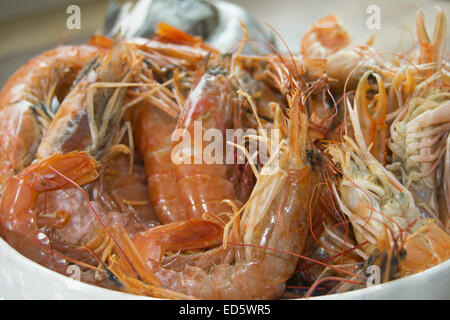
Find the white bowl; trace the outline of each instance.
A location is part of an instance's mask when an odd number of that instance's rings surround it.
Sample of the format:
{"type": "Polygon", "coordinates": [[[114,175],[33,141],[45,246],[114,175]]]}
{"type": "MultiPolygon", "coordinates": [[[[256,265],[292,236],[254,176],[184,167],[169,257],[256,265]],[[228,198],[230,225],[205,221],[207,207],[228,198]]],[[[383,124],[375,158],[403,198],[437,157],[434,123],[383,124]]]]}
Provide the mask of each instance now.
{"type": "MultiPolygon", "coordinates": [[[[124,299],[153,299],[146,297],[138,296],[101,288],[77,281],[69,277],[64,276],[42,266],[21,255],[0,237],[0,298],[7,299],[124,299]]],[[[450,260],[420,273],[379,285],[373,286],[368,288],[345,293],[311,298],[310,299],[427,299],[450,299],[450,260]]]]}

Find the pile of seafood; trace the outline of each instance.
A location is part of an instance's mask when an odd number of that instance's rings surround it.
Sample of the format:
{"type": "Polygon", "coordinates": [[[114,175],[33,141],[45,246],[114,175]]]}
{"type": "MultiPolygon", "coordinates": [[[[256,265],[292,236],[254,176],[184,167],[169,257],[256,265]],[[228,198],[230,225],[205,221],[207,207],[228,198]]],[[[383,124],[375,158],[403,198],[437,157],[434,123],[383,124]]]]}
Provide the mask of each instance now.
{"type": "MultiPolygon", "coordinates": [[[[432,40],[425,29],[423,12],[417,11],[417,46],[405,53],[378,52],[371,39],[364,45],[352,45],[349,34],[333,14],[313,24],[302,38],[299,53],[280,53],[267,41],[268,54],[252,55],[242,49],[250,35],[242,24],[242,37],[233,52],[221,52],[203,40],[162,22],[150,38],[93,36],[87,45],[57,47],[30,60],[9,79],[0,94],[0,235],[17,251],[41,265],[65,275],[73,265],[80,269],[80,281],[114,290],[167,299],[260,299],[309,297],[365,288],[374,266],[380,269],[379,284],[410,275],[445,261],[450,255],[450,67],[445,58],[446,18],[440,9],[432,40]],[[235,150],[233,161],[197,162],[198,150],[207,150],[212,139],[180,145],[174,136],[195,136],[197,123],[201,123],[200,135],[214,128],[214,141],[224,140],[223,149],[235,150]],[[229,129],[246,131],[243,144],[224,137],[229,129]],[[269,151],[265,162],[258,156],[263,148],[252,151],[249,145],[257,141],[269,151]]],[[[215,148],[215,158],[226,157],[215,148]]]]}

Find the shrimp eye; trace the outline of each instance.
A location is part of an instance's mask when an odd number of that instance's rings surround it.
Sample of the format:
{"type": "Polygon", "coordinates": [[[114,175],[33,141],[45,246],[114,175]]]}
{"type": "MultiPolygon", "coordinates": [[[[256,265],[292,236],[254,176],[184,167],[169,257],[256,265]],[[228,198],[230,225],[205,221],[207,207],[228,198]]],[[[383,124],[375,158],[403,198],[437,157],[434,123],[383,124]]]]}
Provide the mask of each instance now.
{"type": "Polygon", "coordinates": [[[315,154],[315,156],[317,163],[321,165],[322,163],[322,155],[320,151],[317,151],[315,154]]]}
{"type": "Polygon", "coordinates": [[[306,150],[306,155],[308,162],[312,165],[311,163],[314,161],[314,154],[313,150],[309,149],[306,150]]]}
{"type": "Polygon", "coordinates": [[[122,287],[123,286],[122,284],[116,276],[107,268],[105,268],[105,272],[108,279],[109,280],[113,283],[118,287],[122,287]]]}
{"type": "Polygon", "coordinates": [[[398,254],[401,261],[403,261],[405,258],[406,260],[407,252],[403,247],[402,249],[400,249],[398,254]]]}
{"type": "Polygon", "coordinates": [[[340,177],[342,175],[341,171],[342,173],[342,168],[340,162],[336,162],[334,165],[336,169],[337,173],[336,174],[340,177]]]}
{"type": "Polygon", "coordinates": [[[221,67],[215,66],[213,67],[211,67],[207,72],[207,74],[214,76],[225,75],[227,74],[227,70],[221,67]]]}

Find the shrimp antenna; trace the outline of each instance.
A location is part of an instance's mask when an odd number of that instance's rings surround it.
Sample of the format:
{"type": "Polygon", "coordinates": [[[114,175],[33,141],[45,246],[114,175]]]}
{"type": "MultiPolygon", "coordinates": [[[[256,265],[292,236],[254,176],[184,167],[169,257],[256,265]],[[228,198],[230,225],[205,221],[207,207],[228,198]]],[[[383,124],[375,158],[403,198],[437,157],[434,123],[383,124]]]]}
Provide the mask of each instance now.
{"type": "Polygon", "coordinates": [[[289,54],[292,62],[295,73],[295,77],[299,78],[299,72],[293,55],[289,47],[284,39],[280,34],[274,27],[267,23],[263,23],[272,30],[278,37],[283,43],[289,54]]]}

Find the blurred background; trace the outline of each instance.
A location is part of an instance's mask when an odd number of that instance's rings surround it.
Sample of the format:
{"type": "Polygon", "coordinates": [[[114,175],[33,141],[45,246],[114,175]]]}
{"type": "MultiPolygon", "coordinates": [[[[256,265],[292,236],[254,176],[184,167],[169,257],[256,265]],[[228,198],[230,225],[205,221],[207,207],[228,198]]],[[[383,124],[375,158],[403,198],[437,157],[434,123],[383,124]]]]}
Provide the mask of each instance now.
{"type": "MultiPolygon", "coordinates": [[[[331,13],[335,13],[350,33],[353,43],[363,43],[376,33],[375,46],[381,50],[402,51],[410,49],[416,42],[416,32],[415,21],[417,8],[422,8],[425,14],[426,24],[430,34],[433,32],[437,5],[443,9],[449,20],[450,0],[342,0],[338,1],[328,0],[276,0],[229,0],[243,7],[266,29],[265,23],[269,24],[278,31],[292,51],[298,52],[301,38],[311,24],[331,13]],[[380,30],[369,30],[366,23],[370,15],[366,10],[371,4],[380,7],[380,30]]],[[[18,67],[34,56],[45,50],[60,44],[76,44],[86,42],[91,35],[102,31],[109,0],[0,0],[0,88],[18,67]],[[66,12],[68,5],[77,4],[81,10],[81,30],[69,30],[66,25],[66,21],[69,16],[66,12]]],[[[449,36],[447,31],[447,51],[449,48],[449,36]]],[[[281,42],[277,39],[278,46],[282,47],[281,42]]]]}

